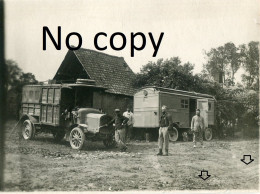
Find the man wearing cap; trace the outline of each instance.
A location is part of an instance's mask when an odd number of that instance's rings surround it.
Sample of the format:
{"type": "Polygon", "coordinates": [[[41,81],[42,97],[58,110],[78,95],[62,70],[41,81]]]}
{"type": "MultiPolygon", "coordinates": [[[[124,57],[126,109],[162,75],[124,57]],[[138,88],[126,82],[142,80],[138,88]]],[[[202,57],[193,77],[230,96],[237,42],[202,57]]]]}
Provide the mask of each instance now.
{"type": "Polygon", "coordinates": [[[204,120],[204,119],[200,114],[200,109],[196,109],[196,114],[197,115],[193,116],[191,123],[191,129],[193,133],[193,139],[194,147],[193,145],[194,149],[196,146],[196,142],[199,140],[202,146],[203,147],[204,147],[203,144],[203,133],[205,125],[204,120]]]}
{"type": "Polygon", "coordinates": [[[160,123],[159,134],[158,143],[159,149],[159,153],[156,155],[160,156],[163,155],[163,146],[165,149],[165,156],[168,156],[169,138],[168,128],[171,126],[172,122],[171,114],[170,116],[167,112],[167,108],[164,104],[164,106],[162,106],[162,116],[161,114],[159,125],[160,123]]]}
{"type": "Polygon", "coordinates": [[[108,125],[113,124],[114,124],[115,128],[115,140],[117,143],[121,151],[126,151],[127,147],[125,143],[125,135],[126,131],[125,130],[125,126],[129,119],[123,116],[122,116],[119,109],[115,109],[115,115],[114,119],[109,122],[108,125]]]}

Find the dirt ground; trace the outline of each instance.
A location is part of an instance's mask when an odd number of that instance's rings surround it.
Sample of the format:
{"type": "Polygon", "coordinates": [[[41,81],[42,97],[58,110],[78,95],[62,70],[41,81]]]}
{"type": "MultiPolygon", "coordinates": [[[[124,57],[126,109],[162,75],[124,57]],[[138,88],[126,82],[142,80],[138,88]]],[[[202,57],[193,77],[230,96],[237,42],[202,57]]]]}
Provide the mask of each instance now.
{"type": "Polygon", "coordinates": [[[178,142],[170,143],[169,153],[168,157],[156,156],[157,151],[157,142],[132,141],[128,143],[128,149],[126,153],[120,152],[115,148],[111,149],[106,149],[102,142],[86,142],[84,149],[80,151],[72,150],[68,142],[64,141],[55,143],[51,134],[39,134],[35,140],[27,141],[19,138],[16,133],[10,134],[11,129],[14,125],[14,122],[9,122],[6,134],[6,146],[5,150],[6,156],[4,180],[6,191],[103,191],[142,190],[214,190],[219,189],[223,190],[230,189],[258,189],[259,183],[259,143],[258,139],[236,140],[213,140],[209,142],[205,142],[205,148],[192,148],[192,142],[178,142]],[[244,155],[251,155],[254,160],[251,164],[246,165],[240,160],[244,155]],[[207,170],[211,177],[204,181],[198,176],[202,170],[207,170]]]}

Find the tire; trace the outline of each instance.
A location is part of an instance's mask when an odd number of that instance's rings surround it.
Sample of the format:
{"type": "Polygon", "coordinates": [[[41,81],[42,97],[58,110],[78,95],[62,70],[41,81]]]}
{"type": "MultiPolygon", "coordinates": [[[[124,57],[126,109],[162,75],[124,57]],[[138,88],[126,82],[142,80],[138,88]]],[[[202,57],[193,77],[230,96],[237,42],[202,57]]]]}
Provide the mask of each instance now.
{"type": "Polygon", "coordinates": [[[104,146],[107,148],[111,148],[115,147],[116,143],[113,136],[109,137],[108,139],[104,139],[103,142],[104,146]]]}
{"type": "Polygon", "coordinates": [[[30,140],[34,138],[35,136],[35,130],[33,125],[31,121],[30,120],[26,120],[23,122],[22,129],[22,134],[21,134],[24,139],[26,140],[30,140]]]}
{"type": "Polygon", "coordinates": [[[80,128],[76,127],[70,132],[70,144],[73,150],[74,149],[78,150],[82,149],[82,148],[84,144],[85,139],[85,135],[83,131],[80,128]]]}
{"type": "Polygon", "coordinates": [[[212,129],[210,128],[206,128],[204,132],[204,137],[206,141],[210,141],[212,138],[213,134],[212,133],[212,129]]]}
{"type": "Polygon", "coordinates": [[[178,136],[178,131],[174,126],[173,128],[169,130],[169,140],[173,142],[177,141],[179,134],[178,136]]]}
{"type": "Polygon", "coordinates": [[[53,132],[53,134],[55,142],[59,142],[63,139],[65,135],[65,131],[61,130],[53,132]]]}
{"type": "Polygon", "coordinates": [[[183,132],[182,135],[184,143],[185,141],[186,143],[189,139],[188,134],[187,132],[183,132]]]}

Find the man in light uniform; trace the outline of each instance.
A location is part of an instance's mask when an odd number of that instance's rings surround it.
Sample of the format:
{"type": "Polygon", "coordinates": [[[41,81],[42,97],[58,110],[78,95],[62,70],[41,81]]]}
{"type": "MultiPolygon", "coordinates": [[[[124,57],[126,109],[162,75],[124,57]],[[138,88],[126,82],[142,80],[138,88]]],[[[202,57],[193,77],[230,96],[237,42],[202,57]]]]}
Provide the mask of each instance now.
{"type": "Polygon", "coordinates": [[[203,147],[204,147],[203,144],[203,133],[205,126],[204,118],[200,115],[200,109],[196,109],[196,114],[197,115],[193,116],[191,123],[191,129],[193,133],[193,139],[194,147],[193,145],[194,149],[196,146],[196,142],[199,140],[202,146],[203,147]]]}
{"type": "Polygon", "coordinates": [[[168,156],[169,138],[169,134],[168,129],[171,125],[172,124],[172,120],[171,115],[170,116],[167,112],[167,108],[164,104],[162,107],[162,113],[159,124],[160,124],[159,133],[158,143],[159,149],[159,153],[156,155],[160,156],[163,155],[163,146],[165,149],[165,156],[168,156]]]}
{"type": "Polygon", "coordinates": [[[134,116],[132,112],[131,112],[129,107],[128,107],[126,112],[123,113],[123,116],[129,119],[126,126],[126,140],[131,140],[132,138],[132,133],[134,121],[134,116]]]}

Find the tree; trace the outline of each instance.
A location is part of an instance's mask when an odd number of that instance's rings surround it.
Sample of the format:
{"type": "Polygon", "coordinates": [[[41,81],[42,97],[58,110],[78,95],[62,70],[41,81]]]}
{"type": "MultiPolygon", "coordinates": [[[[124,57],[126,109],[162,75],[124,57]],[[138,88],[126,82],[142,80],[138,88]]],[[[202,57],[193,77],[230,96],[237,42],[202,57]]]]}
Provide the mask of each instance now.
{"type": "Polygon", "coordinates": [[[141,69],[140,73],[137,74],[137,78],[134,83],[135,86],[140,87],[149,85],[153,85],[161,87],[165,87],[169,88],[187,90],[192,90],[193,88],[194,82],[194,78],[192,74],[193,69],[194,65],[188,62],[182,65],[181,62],[180,58],[176,57],[172,57],[172,58],[164,60],[163,59],[159,59],[156,63],[154,62],[149,62],[141,69]]]}
{"type": "Polygon", "coordinates": [[[7,60],[6,62],[7,72],[7,90],[13,89],[14,88],[18,85],[20,84],[20,78],[22,75],[23,74],[21,69],[20,69],[15,61],[11,60],[7,60]]]}
{"type": "Polygon", "coordinates": [[[243,66],[246,72],[242,76],[242,80],[246,87],[249,89],[259,90],[259,46],[259,42],[252,41],[246,46],[247,45],[242,45],[240,46],[241,50],[242,60],[243,66]]]}
{"type": "Polygon", "coordinates": [[[21,87],[25,84],[33,84],[37,83],[37,81],[35,77],[32,73],[24,73],[15,61],[11,60],[7,60],[6,62],[7,72],[7,90],[16,89],[21,89],[21,87]]]}
{"type": "Polygon", "coordinates": [[[240,57],[241,59],[241,56],[239,48],[236,47],[234,43],[230,42],[224,45],[225,52],[226,62],[228,66],[229,68],[230,66],[230,71],[227,72],[230,78],[231,77],[229,86],[230,85],[234,85],[234,76],[238,69],[239,69],[241,62],[240,57]]]}
{"type": "Polygon", "coordinates": [[[206,68],[208,73],[213,77],[220,74],[221,76],[220,84],[221,83],[223,82],[221,81],[225,81],[225,75],[227,64],[227,62],[225,54],[225,50],[223,46],[221,46],[217,48],[213,48],[208,52],[205,53],[205,54],[207,58],[207,62],[204,67],[206,68]],[[224,80],[221,79],[223,78],[224,80]]]}
{"type": "Polygon", "coordinates": [[[222,46],[216,48],[212,48],[209,52],[205,52],[205,54],[207,58],[207,62],[204,66],[204,74],[208,74],[215,78],[215,80],[219,81],[220,83],[224,82],[223,83],[228,86],[233,85],[235,84],[234,80],[234,76],[237,71],[240,67],[241,62],[241,54],[240,47],[236,47],[234,43],[230,42],[229,42],[222,46]]]}
{"type": "Polygon", "coordinates": [[[37,81],[35,77],[32,73],[22,73],[21,77],[20,78],[22,83],[31,83],[32,84],[37,83],[37,81]]]}

